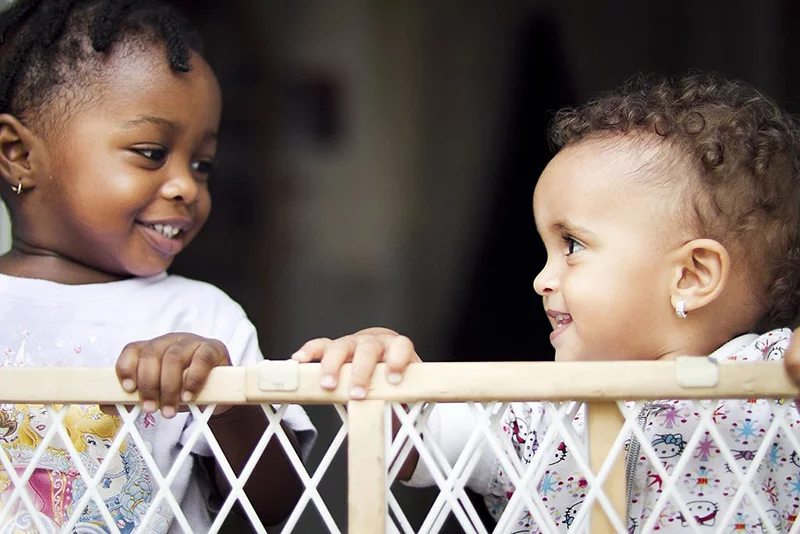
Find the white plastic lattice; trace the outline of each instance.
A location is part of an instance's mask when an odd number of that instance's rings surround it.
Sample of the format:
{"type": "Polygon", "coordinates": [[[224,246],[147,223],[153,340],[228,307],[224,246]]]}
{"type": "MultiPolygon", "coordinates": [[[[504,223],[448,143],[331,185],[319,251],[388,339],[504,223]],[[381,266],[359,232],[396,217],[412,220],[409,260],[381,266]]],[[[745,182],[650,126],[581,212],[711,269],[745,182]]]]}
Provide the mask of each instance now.
{"type": "Polygon", "coordinates": [[[441,491],[420,527],[414,531],[396,501],[390,497],[390,531],[430,533],[439,531],[450,513],[464,532],[597,532],[590,512],[603,510],[607,518],[609,532],[797,532],[796,512],[800,505],[800,443],[797,436],[800,417],[793,402],[754,400],[693,400],[616,402],[621,423],[606,439],[605,457],[600,465],[592,466],[586,421],[586,407],[580,403],[467,403],[468,409],[417,403],[407,413],[398,402],[392,406],[401,426],[388,455],[395,463],[389,474],[393,481],[412,446],[418,450],[420,465],[441,491]],[[475,473],[477,464],[490,467],[487,504],[494,507],[496,525],[484,525],[463,489],[482,476],[475,473]],[[613,502],[603,486],[624,458],[627,469],[622,470],[627,491],[613,502]],[[472,429],[454,450],[452,435],[460,425],[472,429]],[[440,418],[430,427],[430,417],[439,409],[440,418]],[[443,452],[439,439],[451,450],[443,452]]]}
{"type": "Polygon", "coordinates": [[[313,507],[327,532],[379,533],[435,533],[457,524],[460,531],[474,533],[569,532],[733,532],[800,533],[796,517],[800,504],[800,416],[794,402],[773,399],[800,397],[778,363],[721,367],[713,385],[681,386],[674,364],[606,364],[423,364],[411,367],[401,387],[387,384],[378,370],[368,396],[380,411],[347,409],[347,368],[338,391],[321,390],[318,365],[299,366],[295,391],[261,391],[255,370],[217,369],[197,405],[188,406],[194,424],[165,468],[162,451],[152,450],[146,435],[146,418],[132,396],[119,389],[112,370],[0,369],[0,402],[12,413],[17,405],[39,404],[51,417],[27,451],[14,442],[11,427],[24,421],[19,414],[0,422],[0,528],[5,532],[68,532],[85,527],[86,517],[101,518],[96,531],[120,533],[155,528],[166,518],[179,530],[192,532],[182,502],[173,494],[197,445],[204,440],[231,485],[209,532],[218,532],[235,506],[241,510],[255,532],[267,532],[243,489],[270,440],[279,440],[305,487],[298,504],[278,531],[303,532],[301,517],[313,507]],[[120,464],[92,457],[76,437],[72,410],[89,403],[116,405],[120,417],[115,434],[104,438],[105,458],[115,458],[135,446],[152,490],[149,504],[126,517],[113,495],[120,464]],[[216,404],[260,403],[269,425],[238,478],[207,423],[216,404]],[[280,425],[289,403],[332,404],[341,423],[312,474],[280,425]],[[371,428],[386,439],[384,451],[370,449],[360,440],[348,440],[350,478],[360,482],[340,487],[354,504],[385,495],[385,503],[347,521],[334,513],[320,487],[355,422],[364,438],[371,428]],[[411,514],[397,494],[396,477],[414,447],[424,476],[440,490],[425,515],[411,514]],[[52,484],[72,483],[71,501],[43,503],[36,488],[46,474],[52,484]],[[482,483],[493,522],[467,492],[482,483]],[[447,430],[460,419],[468,427],[456,435],[447,430]],[[392,417],[399,423],[396,437],[391,439],[392,417]],[[58,521],[52,521],[54,507],[62,506],[58,521]],[[35,381],[43,390],[30,390],[35,381]]]}

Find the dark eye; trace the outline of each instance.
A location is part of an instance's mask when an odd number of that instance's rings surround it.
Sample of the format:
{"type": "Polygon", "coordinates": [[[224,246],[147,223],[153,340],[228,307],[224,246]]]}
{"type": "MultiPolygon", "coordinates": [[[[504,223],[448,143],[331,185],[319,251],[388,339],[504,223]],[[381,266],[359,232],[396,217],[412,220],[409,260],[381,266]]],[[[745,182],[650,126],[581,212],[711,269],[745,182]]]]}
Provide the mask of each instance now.
{"type": "Polygon", "coordinates": [[[162,147],[145,147],[143,148],[138,148],[134,149],[134,152],[147,159],[155,163],[162,163],[166,159],[167,155],[167,150],[162,147]]]}
{"type": "Polygon", "coordinates": [[[584,245],[568,235],[565,239],[568,249],[568,255],[578,252],[584,249],[584,245]]]}
{"type": "Polygon", "coordinates": [[[210,175],[214,168],[214,162],[210,160],[203,160],[199,161],[194,161],[191,165],[193,172],[205,176],[206,178],[210,175]]]}

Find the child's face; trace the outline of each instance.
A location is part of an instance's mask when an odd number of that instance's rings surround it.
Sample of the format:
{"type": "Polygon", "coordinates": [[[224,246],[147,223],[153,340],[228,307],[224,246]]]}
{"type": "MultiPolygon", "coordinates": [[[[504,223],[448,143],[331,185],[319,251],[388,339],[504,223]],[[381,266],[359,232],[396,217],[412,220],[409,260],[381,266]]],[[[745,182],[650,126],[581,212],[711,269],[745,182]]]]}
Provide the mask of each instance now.
{"type": "Polygon", "coordinates": [[[543,297],[545,310],[553,327],[551,341],[556,351],[556,360],[657,359],[678,348],[674,329],[675,313],[672,309],[668,287],[675,270],[669,269],[669,253],[686,241],[669,199],[677,194],[670,186],[660,190],[641,184],[634,185],[631,179],[656,152],[655,148],[644,148],[619,139],[584,141],[560,151],[547,166],[536,186],[533,202],[535,221],[548,253],[547,263],[534,282],[534,289],[543,297]]]}
{"type": "Polygon", "coordinates": [[[169,267],[175,257],[197,234],[209,216],[211,204],[207,179],[215,155],[221,106],[218,84],[208,64],[196,53],[191,56],[192,71],[177,74],[170,69],[161,48],[151,47],[130,53],[116,53],[108,59],[104,81],[107,85],[96,100],[80,107],[59,133],[44,140],[51,163],[44,171],[51,176],[39,176],[30,201],[37,198],[36,217],[25,221],[23,230],[38,247],[85,267],[85,282],[100,281],[104,274],[112,278],[155,275],[169,267]]]}

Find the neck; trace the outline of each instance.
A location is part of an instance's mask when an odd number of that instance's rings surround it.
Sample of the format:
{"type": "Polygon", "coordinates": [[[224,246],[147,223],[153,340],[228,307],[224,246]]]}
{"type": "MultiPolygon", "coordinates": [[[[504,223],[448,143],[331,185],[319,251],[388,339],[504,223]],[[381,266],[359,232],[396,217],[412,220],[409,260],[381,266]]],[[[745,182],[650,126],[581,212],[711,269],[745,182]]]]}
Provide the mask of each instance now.
{"type": "Polygon", "coordinates": [[[717,311],[713,315],[708,313],[696,313],[685,319],[677,319],[681,328],[676,329],[671,339],[667,344],[663,353],[655,359],[664,360],[672,360],[679,356],[707,356],[731,340],[741,335],[752,331],[752,325],[748,326],[731,320],[725,317],[722,312],[717,311]]]}
{"type": "Polygon", "coordinates": [[[70,285],[76,285],[111,282],[119,280],[126,277],[102,271],[53,252],[34,248],[16,239],[7,255],[0,256],[0,273],[21,278],[35,278],[70,285]]]}

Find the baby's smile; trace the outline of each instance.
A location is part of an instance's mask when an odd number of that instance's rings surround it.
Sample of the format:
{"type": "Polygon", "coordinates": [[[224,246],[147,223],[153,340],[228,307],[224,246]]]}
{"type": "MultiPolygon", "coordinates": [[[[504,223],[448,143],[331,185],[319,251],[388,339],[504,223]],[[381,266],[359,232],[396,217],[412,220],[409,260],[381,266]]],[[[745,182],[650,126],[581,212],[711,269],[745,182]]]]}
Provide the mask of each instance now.
{"type": "Polygon", "coordinates": [[[551,319],[551,323],[554,327],[553,331],[550,335],[550,341],[552,342],[573,322],[570,314],[564,312],[553,310],[547,310],[547,314],[551,319]]]}
{"type": "Polygon", "coordinates": [[[180,252],[185,245],[186,238],[192,226],[191,219],[181,217],[151,222],[139,220],[136,221],[137,225],[143,229],[145,235],[152,246],[163,255],[168,256],[173,256],[180,252]]]}
{"type": "Polygon", "coordinates": [[[167,225],[161,224],[149,224],[145,223],[145,225],[156,230],[158,232],[168,238],[173,238],[177,236],[182,230],[181,229],[168,224],[167,225]]]}

